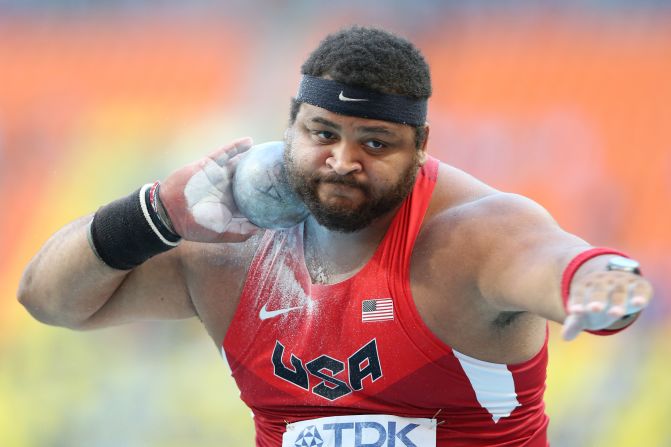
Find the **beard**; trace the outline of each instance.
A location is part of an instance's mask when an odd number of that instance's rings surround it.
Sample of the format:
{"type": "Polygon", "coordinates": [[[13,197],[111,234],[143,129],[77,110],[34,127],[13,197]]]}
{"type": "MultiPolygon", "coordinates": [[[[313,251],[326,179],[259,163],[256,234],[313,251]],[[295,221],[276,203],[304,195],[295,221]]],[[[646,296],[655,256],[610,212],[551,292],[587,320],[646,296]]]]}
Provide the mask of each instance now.
{"type": "Polygon", "coordinates": [[[284,157],[284,165],[286,178],[290,186],[303,202],[319,224],[330,230],[346,233],[356,232],[370,225],[374,220],[399,206],[411,191],[414,185],[419,165],[418,153],[413,157],[413,161],[409,167],[405,169],[396,183],[389,186],[374,189],[371,185],[358,182],[352,174],[343,176],[333,173],[323,175],[306,172],[298,166],[293,156],[291,142],[287,141],[285,146],[284,157]],[[341,204],[325,203],[319,198],[318,191],[319,184],[343,185],[359,189],[365,199],[357,206],[349,206],[341,204]]]}

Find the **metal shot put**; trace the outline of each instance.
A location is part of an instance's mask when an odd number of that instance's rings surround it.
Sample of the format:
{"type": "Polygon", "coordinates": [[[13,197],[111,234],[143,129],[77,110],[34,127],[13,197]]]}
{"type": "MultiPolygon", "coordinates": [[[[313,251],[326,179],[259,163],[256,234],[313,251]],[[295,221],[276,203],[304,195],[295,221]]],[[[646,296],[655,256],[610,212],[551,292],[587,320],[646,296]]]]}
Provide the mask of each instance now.
{"type": "Polygon", "coordinates": [[[242,155],[234,175],[232,189],[235,202],[243,215],[256,225],[263,228],[274,229],[288,228],[300,223],[308,216],[308,212],[303,203],[295,194],[288,183],[283,168],[283,156],[285,145],[283,141],[276,141],[256,145],[242,155]]]}

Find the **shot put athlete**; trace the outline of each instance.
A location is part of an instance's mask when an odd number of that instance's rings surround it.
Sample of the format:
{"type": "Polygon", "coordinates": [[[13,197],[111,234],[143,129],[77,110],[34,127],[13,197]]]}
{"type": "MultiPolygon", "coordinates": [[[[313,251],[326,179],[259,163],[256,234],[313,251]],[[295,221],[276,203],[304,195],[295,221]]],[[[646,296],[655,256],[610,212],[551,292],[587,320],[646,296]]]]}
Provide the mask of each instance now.
{"type": "Polygon", "coordinates": [[[640,274],[638,263],[615,249],[595,247],[561,229],[541,206],[522,196],[500,191],[432,157],[428,148],[427,102],[431,92],[429,69],[421,53],[407,40],[377,28],[351,27],[327,36],[305,61],[283,143],[253,148],[251,139],[241,139],[78,220],[58,231],[26,267],[18,297],[32,315],[44,323],[87,330],[140,320],[199,317],[230,366],[244,401],[253,411],[257,446],[389,447],[422,446],[548,446],[543,398],[547,361],[548,321],[563,324],[563,335],[568,341],[583,331],[609,335],[629,326],[652,297],[652,287],[640,274]],[[265,169],[241,169],[246,156],[259,158],[265,169]],[[263,210],[278,209],[275,200],[286,205],[280,214],[268,219],[263,210]]]}

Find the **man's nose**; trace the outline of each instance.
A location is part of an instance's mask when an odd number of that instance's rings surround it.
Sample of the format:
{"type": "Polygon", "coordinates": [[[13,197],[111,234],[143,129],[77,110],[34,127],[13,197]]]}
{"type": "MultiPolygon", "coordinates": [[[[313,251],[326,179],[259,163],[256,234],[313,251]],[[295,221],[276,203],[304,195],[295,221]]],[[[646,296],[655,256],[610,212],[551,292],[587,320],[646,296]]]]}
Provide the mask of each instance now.
{"type": "Polygon", "coordinates": [[[354,143],[349,143],[342,141],[332,147],[330,158],[326,159],[326,164],[337,174],[343,176],[349,174],[360,172],[362,168],[361,162],[359,158],[360,154],[358,146],[354,143]]]}

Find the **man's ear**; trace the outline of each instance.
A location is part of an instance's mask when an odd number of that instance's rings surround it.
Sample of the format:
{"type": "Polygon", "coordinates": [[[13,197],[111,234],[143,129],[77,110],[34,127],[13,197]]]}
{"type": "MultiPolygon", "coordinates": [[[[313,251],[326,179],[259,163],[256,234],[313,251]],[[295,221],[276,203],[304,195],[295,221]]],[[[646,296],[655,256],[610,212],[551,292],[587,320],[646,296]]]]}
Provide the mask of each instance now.
{"type": "Polygon", "coordinates": [[[428,142],[430,131],[430,127],[428,121],[424,126],[425,134],[423,142],[418,150],[419,152],[418,156],[419,158],[419,163],[421,167],[426,163],[427,153],[428,142]]]}

